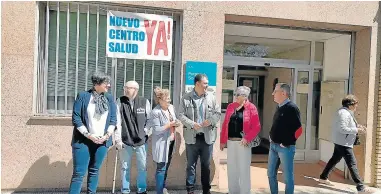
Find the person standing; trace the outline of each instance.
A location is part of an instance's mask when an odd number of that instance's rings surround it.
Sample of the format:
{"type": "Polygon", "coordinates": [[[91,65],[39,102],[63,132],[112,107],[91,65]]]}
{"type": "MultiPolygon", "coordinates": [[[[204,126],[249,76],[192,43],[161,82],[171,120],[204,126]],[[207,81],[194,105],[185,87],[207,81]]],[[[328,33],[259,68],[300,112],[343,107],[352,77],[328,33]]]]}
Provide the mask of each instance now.
{"type": "Polygon", "coordinates": [[[328,179],[330,173],[338,162],[339,162],[343,157],[347,165],[353,180],[356,184],[357,189],[359,194],[368,194],[375,192],[374,188],[366,187],[360,177],[357,166],[357,162],[353,150],[353,145],[355,144],[357,133],[365,133],[366,128],[362,125],[358,124],[354,116],[354,112],[357,110],[358,102],[357,97],[353,95],[349,95],[342,99],[342,106],[337,112],[334,118],[333,123],[332,131],[334,147],[334,151],[332,156],[320,176],[319,182],[329,185],[334,186],[328,179]]]}
{"type": "Polygon", "coordinates": [[[172,156],[175,145],[176,134],[175,131],[175,127],[179,126],[180,122],[176,120],[176,116],[175,111],[173,107],[170,103],[170,93],[168,89],[162,89],[158,87],[154,90],[155,96],[155,103],[159,104],[152,110],[149,122],[150,127],[152,127],[152,151],[153,159],[157,166],[156,171],[155,180],[156,178],[156,193],[159,194],[168,193],[167,189],[165,188],[165,184],[169,167],[171,163],[172,156]]]}
{"type": "Polygon", "coordinates": [[[182,123],[184,127],[183,134],[185,140],[186,148],[187,167],[186,170],[186,187],[188,194],[194,194],[194,187],[196,179],[196,167],[198,158],[200,157],[201,165],[201,179],[203,194],[209,194],[211,189],[210,180],[210,163],[213,149],[213,145],[216,140],[218,123],[220,119],[221,113],[220,106],[217,104],[214,95],[207,94],[208,82],[208,77],[204,74],[197,74],[194,79],[194,89],[183,96],[180,102],[179,113],[179,119],[182,123]]]}
{"type": "Polygon", "coordinates": [[[93,84],[92,89],[82,92],[78,94],[73,106],[72,120],[74,127],[71,145],[72,146],[73,164],[73,172],[69,192],[71,194],[79,194],[81,190],[83,179],[88,170],[87,187],[87,193],[90,194],[96,193],[99,179],[99,170],[107,154],[108,149],[112,144],[111,136],[114,132],[117,120],[116,115],[116,107],[114,99],[109,93],[107,93],[110,83],[110,77],[100,72],[96,72],[90,77],[93,84]]]}
{"type": "Polygon", "coordinates": [[[250,174],[251,154],[251,148],[247,145],[259,134],[261,126],[260,124],[258,112],[256,106],[247,99],[250,94],[250,88],[245,86],[241,86],[236,89],[235,94],[236,101],[228,105],[224,121],[222,127],[220,139],[220,148],[222,152],[227,143],[227,156],[228,182],[229,194],[250,194],[251,186],[250,174]]]}
{"type": "Polygon", "coordinates": [[[285,194],[294,194],[294,160],[296,140],[302,135],[302,126],[300,118],[300,111],[296,104],[290,101],[290,85],[283,83],[278,83],[275,88],[272,94],[274,98],[274,100],[278,105],[277,109],[274,115],[273,122],[270,132],[270,147],[268,161],[268,171],[267,171],[271,193],[272,194],[278,194],[278,183],[277,179],[278,163],[278,158],[280,159],[283,171],[283,175],[286,185],[285,194]]]}
{"type": "Polygon", "coordinates": [[[151,110],[150,102],[146,98],[138,96],[139,86],[136,81],[129,81],[125,84],[124,91],[124,95],[117,100],[117,129],[115,133],[115,142],[118,150],[120,150],[120,157],[122,161],[121,170],[121,174],[122,186],[121,191],[123,194],[127,194],[131,192],[130,187],[130,180],[131,162],[132,154],[136,153],[138,175],[137,176],[137,193],[147,193],[147,146],[148,136],[150,132],[146,126],[151,110]]]}

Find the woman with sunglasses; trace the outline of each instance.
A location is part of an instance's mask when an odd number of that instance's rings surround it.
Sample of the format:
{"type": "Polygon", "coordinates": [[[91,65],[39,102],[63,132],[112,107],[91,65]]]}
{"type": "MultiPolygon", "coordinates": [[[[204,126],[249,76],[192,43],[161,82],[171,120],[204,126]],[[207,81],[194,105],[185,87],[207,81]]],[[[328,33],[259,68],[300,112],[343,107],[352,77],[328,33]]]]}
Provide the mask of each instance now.
{"type": "Polygon", "coordinates": [[[150,127],[152,127],[152,151],[153,159],[157,166],[155,178],[156,180],[156,191],[158,194],[169,193],[165,187],[165,183],[167,176],[168,169],[170,165],[175,144],[175,127],[179,126],[180,122],[176,119],[175,112],[173,107],[170,103],[170,93],[168,89],[162,89],[158,87],[154,89],[154,99],[157,106],[152,110],[149,122],[150,127]]]}
{"type": "Polygon", "coordinates": [[[248,97],[251,89],[245,86],[239,86],[235,92],[235,102],[228,105],[221,131],[220,142],[220,149],[223,150],[226,145],[228,149],[227,154],[228,182],[229,193],[240,194],[250,194],[251,187],[250,175],[251,153],[251,148],[249,144],[259,133],[261,128],[257,108],[253,103],[249,102],[248,97]]]}

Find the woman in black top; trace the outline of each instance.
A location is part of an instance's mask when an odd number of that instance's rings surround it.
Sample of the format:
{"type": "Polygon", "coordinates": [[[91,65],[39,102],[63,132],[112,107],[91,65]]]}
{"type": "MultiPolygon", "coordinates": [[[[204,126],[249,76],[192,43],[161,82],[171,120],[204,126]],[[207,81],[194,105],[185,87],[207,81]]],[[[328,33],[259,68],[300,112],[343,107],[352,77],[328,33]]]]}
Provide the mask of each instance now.
{"type": "Polygon", "coordinates": [[[228,105],[224,121],[222,126],[220,143],[221,147],[220,147],[222,151],[227,143],[228,150],[227,152],[228,180],[229,193],[250,194],[250,187],[251,183],[250,178],[251,148],[248,144],[259,134],[260,128],[260,123],[257,108],[247,99],[250,93],[250,88],[243,86],[237,88],[236,92],[236,101],[228,105]]]}

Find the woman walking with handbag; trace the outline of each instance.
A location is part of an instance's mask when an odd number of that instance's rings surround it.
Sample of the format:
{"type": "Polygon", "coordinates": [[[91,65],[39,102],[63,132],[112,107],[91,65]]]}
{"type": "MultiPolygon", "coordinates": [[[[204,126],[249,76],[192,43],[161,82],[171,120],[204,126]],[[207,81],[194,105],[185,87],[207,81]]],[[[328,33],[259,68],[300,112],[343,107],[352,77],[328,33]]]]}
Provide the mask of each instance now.
{"type": "Polygon", "coordinates": [[[261,128],[257,109],[248,99],[251,89],[245,86],[239,86],[235,92],[235,102],[228,105],[224,121],[222,127],[220,141],[220,149],[223,150],[226,144],[228,148],[227,155],[228,181],[229,194],[249,194],[251,185],[250,176],[251,152],[251,148],[254,144],[258,143],[258,139],[257,135],[259,134],[261,128]]]}
{"type": "Polygon", "coordinates": [[[334,151],[332,156],[325,168],[320,176],[319,182],[325,184],[333,186],[333,185],[328,179],[329,174],[338,162],[339,162],[343,157],[348,167],[352,178],[357,185],[356,187],[359,194],[366,194],[375,192],[372,188],[366,187],[361,179],[358,171],[356,159],[353,150],[353,145],[359,145],[358,133],[365,133],[365,127],[361,125],[357,124],[354,114],[356,110],[358,105],[358,101],[355,95],[347,95],[342,101],[342,105],[343,107],[338,110],[333,122],[333,135],[334,151]]]}

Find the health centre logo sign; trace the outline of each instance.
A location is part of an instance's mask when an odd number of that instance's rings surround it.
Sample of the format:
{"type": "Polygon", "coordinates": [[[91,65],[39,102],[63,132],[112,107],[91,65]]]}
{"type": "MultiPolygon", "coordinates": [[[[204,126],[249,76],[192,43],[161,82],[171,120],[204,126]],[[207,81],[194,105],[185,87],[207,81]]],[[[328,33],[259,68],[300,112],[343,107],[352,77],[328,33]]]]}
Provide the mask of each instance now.
{"type": "Polygon", "coordinates": [[[171,61],[172,55],[173,27],[173,18],[167,16],[151,14],[135,13],[115,11],[108,11],[107,16],[107,34],[106,53],[107,57],[155,60],[160,60],[171,61]]]}
{"type": "Polygon", "coordinates": [[[204,74],[208,77],[209,85],[208,89],[207,87],[207,92],[213,95],[217,94],[216,93],[217,73],[217,63],[213,62],[195,61],[188,61],[186,62],[185,73],[185,92],[189,92],[193,90],[194,86],[194,78],[197,74],[201,73],[204,74]]]}

